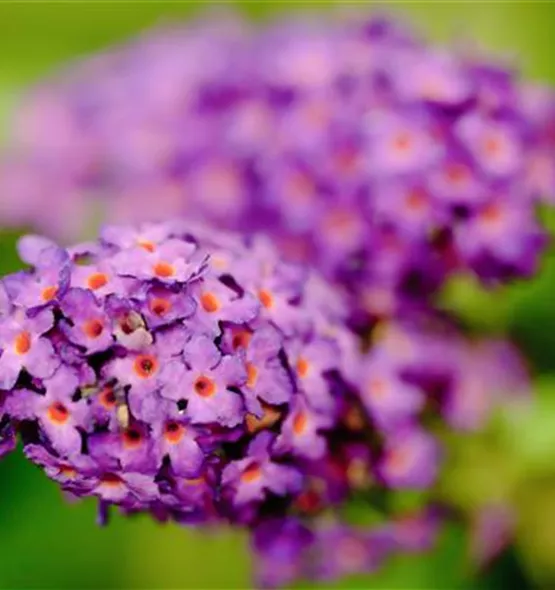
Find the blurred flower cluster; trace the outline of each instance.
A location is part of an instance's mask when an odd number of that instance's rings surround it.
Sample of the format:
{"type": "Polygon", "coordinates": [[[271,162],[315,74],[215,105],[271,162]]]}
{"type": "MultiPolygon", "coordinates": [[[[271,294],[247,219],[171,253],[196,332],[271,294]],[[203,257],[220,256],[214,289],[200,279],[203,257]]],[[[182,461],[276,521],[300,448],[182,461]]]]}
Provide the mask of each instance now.
{"type": "Polygon", "coordinates": [[[35,87],[20,107],[13,128],[13,155],[5,167],[2,184],[2,217],[19,224],[30,224],[59,238],[80,236],[93,217],[128,222],[182,215],[210,221],[221,227],[271,235],[285,255],[312,263],[328,278],[355,294],[359,307],[372,314],[391,313],[400,302],[429,296],[453,272],[470,269],[490,283],[532,273],[544,240],[533,213],[537,201],[555,198],[555,98],[547,88],[523,84],[511,67],[468,51],[451,51],[427,45],[401,24],[377,18],[334,25],[319,21],[279,23],[259,31],[233,20],[159,30],[117,50],[83,61],[60,77],[35,87]]]}
{"type": "MultiPolygon", "coordinates": [[[[438,310],[434,297],[453,273],[472,272],[487,285],[533,274],[547,238],[534,217],[537,204],[555,199],[555,96],[545,88],[523,84],[512,69],[471,52],[429,47],[401,24],[378,18],[335,23],[290,21],[256,31],[233,19],[155,31],[121,48],[87,60],[31,90],[17,111],[10,150],[0,168],[0,212],[2,225],[31,226],[65,243],[92,233],[92,241],[64,248],[43,237],[27,236],[19,242],[20,257],[31,268],[4,278],[0,286],[0,456],[12,450],[19,433],[26,455],[73,497],[97,496],[101,523],[113,504],[127,514],[149,511],[156,519],[201,526],[226,523],[249,529],[261,585],[280,586],[302,577],[324,580],[375,569],[392,552],[428,549],[447,510],[434,487],[446,450],[444,433],[474,431],[486,425],[495,406],[528,397],[528,374],[519,353],[505,340],[470,338],[455,319],[438,310]],[[124,223],[97,231],[98,221],[124,223]],[[347,514],[352,506],[361,508],[354,519],[347,514]]],[[[508,521],[503,506],[476,515],[476,560],[489,558],[492,532],[508,521]]]]}

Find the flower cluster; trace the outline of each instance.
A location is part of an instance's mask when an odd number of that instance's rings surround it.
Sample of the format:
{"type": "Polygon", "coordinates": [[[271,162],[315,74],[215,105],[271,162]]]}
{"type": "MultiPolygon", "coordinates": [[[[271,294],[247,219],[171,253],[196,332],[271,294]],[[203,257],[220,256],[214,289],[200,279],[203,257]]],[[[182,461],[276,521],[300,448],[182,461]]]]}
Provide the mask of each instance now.
{"type": "Polygon", "coordinates": [[[545,88],[523,84],[513,69],[477,54],[429,46],[399,24],[377,18],[361,22],[277,24],[255,34],[240,22],[219,22],[154,32],[119,50],[92,58],[56,81],[48,81],[31,92],[16,117],[13,155],[4,172],[2,195],[3,219],[40,226],[51,235],[78,234],[95,218],[129,222],[184,215],[248,233],[262,231],[272,237],[286,256],[311,262],[326,277],[356,294],[356,303],[377,317],[389,314],[406,301],[430,296],[452,272],[472,270],[489,283],[532,273],[544,240],[534,214],[535,203],[555,197],[555,96],[545,88]],[[56,198],[56,207],[43,208],[42,204],[56,198]]]}
{"type": "Polygon", "coordinates": [[[299,265],[283,262],[268,241],[230,235],[178,221],[137,226],[107,226],[98,240],[64,249],[43,238],[28,235],[19,241],[20,256],[31,268],[3,278],[0,287],[0,453],[13,449],[15,431],[20,435],[26,456],[75,497],[97,496],[102,520],[112,504],[126,513],[149,511],[155,518],[189,524],[231,523],[253,531],[264,584],[273,585],[276,559],[284,561],[278,575],[290,580],[301,574],[325,579],[374,566],[391,551],[421,547],[419,529],[429,530],[437,515],[430,513],[426,490],[435,482],[442,447],[429,427],[431,417],[444,416],[454,427],[473,428],[485,417],[488,388],[502,375],[512,390],[521,383],[521,374],[508,374],[507,366],[516,368],[512,351],[493,344],[472,349],[451,330],[415,325],[387,324],[376,330],[370,351],[359,351],[358,337],[345,326],[346,304],[323,280],[299,265]],[[338,518],[347,501],[362,494],[380,515],[381,524],[367,531],[349,528],[345,523],[330,524],[330,514],[338,518]],[[388,500],[396,490],[420,490],[423,500],[416,533],[411,536],[388,500]],[[346,550],[337,554],[337,563],[317,558],[340,535],[346,550]],[[302,545],[296,562],[288,558],[302,545]]]}

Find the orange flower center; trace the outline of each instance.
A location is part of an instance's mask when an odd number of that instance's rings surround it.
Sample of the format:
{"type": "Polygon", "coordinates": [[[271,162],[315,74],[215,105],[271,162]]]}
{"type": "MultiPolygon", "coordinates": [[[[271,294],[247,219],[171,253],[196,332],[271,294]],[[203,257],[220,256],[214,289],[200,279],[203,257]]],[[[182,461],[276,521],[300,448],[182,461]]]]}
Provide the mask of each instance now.
{"type": "Polygon", "coordinates": [[[82,329],[86,336],[92,339],[96,339],[102,334],[104,327],[103,322],[98,319],[93,319],[87,321],[83,324],[82,329]]]}
{"type": "Polygon", "coordinates": [[[200,300],[202,308],[209,313],[214,313],[220,309],[220,303],[217,297],[213,294],[209,292],[204,292],[201,296],[200,300]]]}
{"type": "Polygon", "coordinates": [[[199,476],[201,477],[187,479],[183,479],[182,482],[187,485],[190,485],[195,486],[206,482],[204,476],[199,476]]]}
{"type": "Polygon", "coordinates": [[[295,416],[293,420],[293,432],[297,435],[301,435],[305,431],[308,424],[308,419],[306,413],[300,410],[295,416]]]}
{"type": "Polygon", "coordinates": [[[196,379],[194,385],[194,389],[196,393],[202,397],[210,397],[215,394],[216,390],[215,383],[209,378],[205,376],[201,376],[196,379]]]}
{"type": "Polygon", "coordinates": [[[304,378],[308,373],[310,366],[307,360],[303,357],[299,357],[297,361],[296,366],[297,373],[299,377],[304,378]]]}
{"type": "Polygon", "coordinates": [[[179,443],[183,439],[185,432],[185,427],[181,424],[175,421],[171,421],[166,423],[163,436],[167,443],[175,445],[179,443]]]}
{"type": "Polygon", "coordinates": [[[368,391],[371,397],[379,399],[384,397],[388,390],[386,381],[383,379],[377,378],[370,380],[368,387],[368,391]]]}
{"type": "Polygon", "coordinates": [[[148,252],[153,253],[156,249],[156,247],[154,243],[150,241],[146,240],[139,240],[137,243],[140,248],[142,248],[148,252]]]}
{"type": "Polygon", "coordinates": [[[87,283],[88,287],[92,290],[97,290],[105,286],[108,282],[108,276],[104,273],[99,272],[91,274],[88,278],[87,283]]]}
{"type": "Polygon", "coordinates": [[[483,143],[484,150],[488,156],[494,156],[498,155],[501,151],[502,147],[502,143],[498,137],[492,135],[487,137],[486,137],[483,143]]]}
{"type": "Polygon", "coordinates": [[[286,190],[285,195],[293,197],[292,201],[296,204],[300,202],[309,202],[313,199],[314,193],[314,183],[307,175],[300,173],[293,173],[288,181],[289,191],[286,190]]]}
{"type": "Polygon", "coordinates": [[[396,152],[406,152],[410,150],[412,146],[412,138],[410,134],[406,132],[401,132],[394,138],[393,142],[393,146],[396,152]]]}
{"type": "Polygon", "coordinates": [[[116,405],[116,395],[111,387],[107,387],[100,393],[99,398],[99,404],[107,410],[112,410],[116,405]]]}
{"type": "Polygon", "coordinates": [[[107,487],[114,488],[120,487],[123,483],[122,479],[118,475],[111,473],[106,473],[101,477],[100,481],[101,485],[103,485],[107,487]]]}
{"type": "Polygon", "coordinates": [[[357,224],[357,219],[350,212],[342,210],[337,210],[328,214],[325,219],[323,226],[326,232],[332,232],[336,235],[344,235],[348,232],[356,230],[357,224]]]}
{"type": "Polygon", "coordinates": [[[467,167],[461,164],[452,164],[447,167],[446,172],[447,179],[453,184],[458,185],[462,184],[468,179],[469,173],[467,167]]]}
{"type": "Polygon", "coordinates": [[[122,441],[124,448],[132,450],[140,447],[142,443],[143,437],[141,433],[138,429],[132,427],[124,431],[122,435],[122,441]]]}
{"type": "Polygon", "coordinates": [[[411,190],[408,194],[405,200],[406,205],[409,210],[416,211],[420,211],[426,207],[428,200],[424,192],[419,190],[411,190]]]}
{"type": "Polygon", "coordinates": [[[260,301],[265,308],[270,309],[273,305],[274,301],[272,296],[270,292],[264,289],[263,289],[259,291],[258,296],[260,301]]]}
{"type": "Polygon", "coordinates": [[[20,355],[26,354],[31,348],[31,337],[29,331],[23,331],[17,335],[14,340],[14,349],[17,354],[20,355]]]}
{"type": "Polygon", "coordinates": [[[168,313],[171,310],[172,306],[171,302],[167,299],[163,298],[153,298],[149,303],[149,308],[152,313],[157,316],[162,317],[168,313]]]}
{"type": "Polygon", "coordinates": [[[490,224],[494,224],[501,220],[503,211],[501,207],[496,203],[490,203],[481,211],[480,216],[484,222],[490,224]]]}
{"type": "Polygon", "coordinates": [[[359,161],[359,157],[358,153],[354,150],[341,150],[335,157],[335,161],[336,167],[339,172],[348,173],[356,170],[359,161]]]}
{"type": "Polygon", "coordinates": [[[142,378],[148,378],[152,376],[158,369],[159,364],[157,359],[152,355],[145,354],[141,354],[136,357],[134,364],[134,369],[137,375],[142,378]]]}
{"type": "Polygon", "coordinates": [[[58,287],[56,286],[49,286],[45,288],[44,288],[41,293],[41,297],[44,302],[48,302],[52,300],[56,295],[58,291],[58,287]]]}
{"type": "Polygon", "coordinates": [[[402,471],[406,469],[410,460],[410,455],[406,448],[396,448],[389,451],[387,455],[387,462],[390,468],[396,471],[402,471]]]}
{"type": "Polygon", "coordinates": [[[71,480],[75,479],[77,476],[77,471],[72,467],[68,465],[63,465],[59,466],[59,475],[61,475],[71,480]]]}
{"type": "Polygon", "coordinates": [[[47,415],[49,420],[53,423],[57,425],[63,425],[68,421],[69,417],[69,412],[65,406],[60,402],[54,402],[48,409],[47,415]]]}
{"type": "Polygon", "coordinates": [[[174,266],[164,261],[160,261],[155,264],[153,268],[154,275],[160,278],[169,278],[175,275],[175,270],[174,266]]]}
{"type": "Polygon", "coordinates": [[[253,463],[245,469],[241,475],[241,481],[246,483],[250,483],[255,481],[261,477],[262,473],[260,466],[257,463],[253,463]]]}
{"type": "Polygon", "coordinates": [[[233,332],[232,343],[232,347],[234,351],[240,348],[247,348],[250,342],[252,335],[249,331],[245,330],[237,330],[233,332]]]}
{"type": "Polygon", "coordinates": [[[254,387],[257,381],[258,377],[258,369],[251,363],[247,362],[246,364],[247,374],[247,386],[251,388],[254,387]]]}

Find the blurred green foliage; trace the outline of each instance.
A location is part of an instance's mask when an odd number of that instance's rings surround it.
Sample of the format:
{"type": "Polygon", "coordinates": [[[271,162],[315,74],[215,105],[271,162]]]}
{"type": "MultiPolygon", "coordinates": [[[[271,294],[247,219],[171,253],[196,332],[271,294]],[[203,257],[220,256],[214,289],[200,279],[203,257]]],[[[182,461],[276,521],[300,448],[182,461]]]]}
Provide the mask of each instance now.
{"type": "MultiPolygon", "coordinates": [[[[56,487],[36,468],[13,455],[0,465],[1,496],[0,507],[0,588],[242,588],[250,586],[248,552],[242,536],[231,532],[193,532],[170,525],[158,525],[143,517],[126,520],[116,515],[105,530],[95,526],[94,504],[87,502],[66,506],[56,487]]],[[[555,382],[546,377],[555,370],[555,255],[547,255],[539,279],[486,293],[468,280],[454,282],[445,294],[444,304],[459,311],[470,327],[481,332],[508,332],[524,347],[535,371],[543,376],[538,387],[540,404],[524,416],[508,416],[495,433],[495,445],[487,437],[457,446],[447,484],[462,503],[494,494],[505,476],[522,514],[519,536],[520,553],[533,577],[555,554],[555,481],[551,481],[555,468],[555,382]],[[544,516],[551,514],[552,527],[538,536],[544,516]],[[537,487],[523,486],[521,475],[535,477],[537,487]]],[[[235,7],[230,3],[218,7],[201,2],[0,2],[0,138],[5,132],[11,107],[16,104],[21,88],[70,60],[118,42],[156,23],[186,17],[208,7],[225,11],[235,7]]],[[[384,6],[391,12],[405,14],[435,39],[478,40],[484,47],[516,56],[527,76],[555,83],[555,63],[551,54],[555,27],[555,3],[523,2],[409,2],[384,6]]],[[[397,558],[372,579],[351,579],[336,586],[344,588],[447,588],[451,589],[527,587],[513,554],[507,554],[494,570],[473,578],[466,560],[466,539],[463,530],[454,526],[446,530],[434,554],[397,558]]],[[[250,18],[267,18],[286,11],[346,8],[339,2],[292,2],[262,1],[236,3],[250,18]]],[[[0,240],[0,273],[18,269],[14,248],[17,232],[4,233],[0,240]]],[[[352,5],[354,10],[370,10],[370,3],[352,5]]]]}

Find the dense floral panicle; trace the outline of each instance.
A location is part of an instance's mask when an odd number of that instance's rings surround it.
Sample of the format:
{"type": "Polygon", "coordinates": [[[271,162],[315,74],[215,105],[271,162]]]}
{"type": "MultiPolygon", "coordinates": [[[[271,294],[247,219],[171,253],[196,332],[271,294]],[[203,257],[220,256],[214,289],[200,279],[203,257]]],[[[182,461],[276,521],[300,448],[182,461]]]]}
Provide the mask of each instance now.
{"type": "Polygon", "coordinates": [[[492,59],[426,44],[407,28],[382,18],[332,23],[298,21],[270,26],[256,33],[240,22],[229,20],[166,29],[149,34],[126,46],[88,60],[54,81],[48,81],[31,91],[15,117],[12,158],[2,170],[1,211],[6,222],[33,224],[56,236],[76,235],[99,216],[124,222],[173,218],[181,214],[246,232],[265,231],[288,257],[310,261],[329,279],[354,291],[356,304],[376,317],[391,314],[408,299],[419,299],[432,293],[452,272],[472,270],[489,283],[532,273],[545,240],[533,215],[536,202],[555,199],[555,96],[545,87],[524,84],[512,68],[492,59]],[[47,200],[58,205],[47,210],[41,205],[47,200]]]}
{"type": "Polygon", "coordinates": [[[111,504],[126,514],[149,511],[155,518],[187,524],[218,522],[245,526],[255,533],[263,570],[267,559],[289,562],[268,584],[302,575],[325,579],[357,571],[372,571],[392,549],[408,550],[420,544],[419,527],[401,528],[390,504],[371,499],[410,489],[422,495],[424,506],[429,502],[425,491],[434,483],[442,456],[440,444],[428,426],[431,419],[444,419],[457,428],[472,428],[486,420],[492,402],[483,402],[493,384],[518,393],[526,382],[524,371],[516,368],[516,354],[506,343],[494,342],[472,346],[442,321],[378,323],[368,350],[360,350],[358,336],[347,327],[348,308],[343,297],[325,281],[302,266],[284,261],[267,240],[215,232],[207,227],[177,222],[103,228],[100,239],[65,249],[32,235],[19,241],[19,255],[31,267],[0,281],[0,455],[13,449],[18,432],[26,455],[73,497],[97,497],[102,523],[111,504]],[[357,531],[326,526],[330,515],[339,516],[346,501],[364,494],[382,519],[379,528],[357,531]],[[318,557],[336,542],[346,549],[326,563],[318,557]],[[291,557],[295,547],[307,546],[311,567],[291,557]]]}

